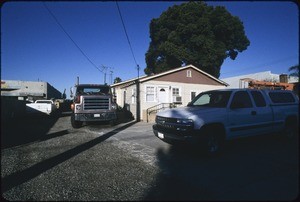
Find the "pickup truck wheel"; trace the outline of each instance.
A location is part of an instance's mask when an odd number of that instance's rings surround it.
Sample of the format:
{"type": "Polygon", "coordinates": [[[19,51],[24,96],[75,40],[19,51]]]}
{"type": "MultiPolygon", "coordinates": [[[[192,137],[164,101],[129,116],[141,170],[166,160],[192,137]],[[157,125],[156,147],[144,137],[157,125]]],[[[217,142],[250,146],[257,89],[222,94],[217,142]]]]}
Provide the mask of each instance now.
{"type": "Polygon", "coordinates": [[[210,156],[214,156],[220,153],[221,150],[223,145],[223,139],[221,135],[217,133],[215,134],[211,132],[209,133],[211,134],[205,134],[204,139],[204,148],[203,148],[205,153],[210,156]]]}
{"type": "Polygon", "coordinates": [[[206,144],[206,149],[209,154],[213,154],[218,152],[219,150],[220,143],[218,142],[220,142],[218,136],[214,135],[210,135],[207,137],[206,144]]]}
{"type": "Polygon", "coordinates": [[[290,123],[286,123],[285,127],[282,133],[285,138],[290,139],[294,139],[298,133],[297,131],[297,127],[294,124],[290,123]]]}
{"type": "Polygon", "coordinates": [[[82,126],[82,122],[80,121],[76,121],[75,119],[75,115],[73,114],[71,114],[71,124],[73,128],[80,128],[82,126]]]}

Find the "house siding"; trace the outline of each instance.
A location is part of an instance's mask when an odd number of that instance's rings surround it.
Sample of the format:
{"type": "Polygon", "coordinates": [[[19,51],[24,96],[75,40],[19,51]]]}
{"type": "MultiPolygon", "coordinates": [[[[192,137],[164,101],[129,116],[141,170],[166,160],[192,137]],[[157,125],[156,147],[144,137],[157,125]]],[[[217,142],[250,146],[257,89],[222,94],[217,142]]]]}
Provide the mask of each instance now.
{"type": "Polygon", "coordinates": [[[115,91],[116,101],[119,107],[128,109],[132,114],[134,117],[135,119],[136,117],[136,99],[134,103],[132,103],[132,90],[135,89],[136,89],[136,85],[132,85],[125,88],[115,88],[115,91]]]}
{"type": "Polygon", "coordinates": [[[186,69],[166,75],[154,79],[152,80],[159,81],[177,82],[184,83],[188,83],[192,84],[199,83],[209,85],[223,85],[218,82],[199,72],[192,68],[187,68],[189,69],[186,69]],[[191,71],[191,77],[188,77],[187,75],[187,71],[191,71]]]}

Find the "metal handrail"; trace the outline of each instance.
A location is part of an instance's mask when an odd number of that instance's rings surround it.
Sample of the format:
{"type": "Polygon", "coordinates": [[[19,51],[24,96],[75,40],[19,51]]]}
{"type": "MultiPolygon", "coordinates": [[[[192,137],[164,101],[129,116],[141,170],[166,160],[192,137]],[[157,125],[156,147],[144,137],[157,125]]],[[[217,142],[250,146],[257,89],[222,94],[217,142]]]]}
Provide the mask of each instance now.
{"type": "Polygon", "coordinates": [[[175,108],[176,106],[176,104],[174,103],[161,103],[157,105],[151,107],[146,110],[147,116],[147,122],[150,120],[148,119],[150,114],[154,112],[158,112],[160,110],[168,108],[175,108]]]}

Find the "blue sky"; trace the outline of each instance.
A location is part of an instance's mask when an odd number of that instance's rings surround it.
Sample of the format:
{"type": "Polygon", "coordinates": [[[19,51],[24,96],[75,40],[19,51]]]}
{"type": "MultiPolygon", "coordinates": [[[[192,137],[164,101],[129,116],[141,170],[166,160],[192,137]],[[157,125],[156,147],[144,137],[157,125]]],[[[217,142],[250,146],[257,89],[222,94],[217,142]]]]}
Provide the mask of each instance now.
{"type": "MultiPolygon", "coordinates": [[[[64,32],[49,13],[42,2],[26,2],[8,2],[2,5],[1,10],[1,79],[6,80],[46,81],[62,92],[66,87],[69,96],[69,88],[75,84],[77,75],[80,77],[80,83],[104,83],[104,74],[91,64],[64,32]]],[[[207,1],[208,5],[217,6],[224,6],[231,14],[240,18],[244,25],[246,34],[250,41],[248,49],[238,55],[236,60],[226,59],[222,66],[220,79],[228,77],[264,71],[270,71],[275,74],[288,73],[288,68],[299,63],[299,11],[297,5],[292,2],[279,1],[273,2],[246,1],[242,2],[227,2],[207,1]]],[[[137,69],[128,44],[115,1],[74,2],[58,1],[45,3],[67,32],[80,48],[98,68],[102,70],[102,65],[110,67],[107,71],[106,82],[110,84],[110,74],[112,70],[112,78],[120,77],[123,81],[137,76],[137,69]]],[[[155,1],[151,2],[118,2],[136,60],[141,68],[140,75],[144,75],[143,70],[146,66],[145,61],[145,54],[148,49],[150,41],[149,34],[149,24],[152,18],[158,18],[168,7],[181,2],[172,2],[155,1]]]]}

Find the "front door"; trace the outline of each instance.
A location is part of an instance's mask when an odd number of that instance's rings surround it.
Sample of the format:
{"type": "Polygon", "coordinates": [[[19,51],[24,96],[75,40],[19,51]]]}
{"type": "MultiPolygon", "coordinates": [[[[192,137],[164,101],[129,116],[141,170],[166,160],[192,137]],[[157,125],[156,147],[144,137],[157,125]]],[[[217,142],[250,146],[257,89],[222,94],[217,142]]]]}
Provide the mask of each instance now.
{"type": "Polygon", "coordinates": [[[241,136],[246,136],[251,135],[256,133],[255,129],[256,129],[255,125],[257,122],[256,112],[250,97],[247,91],[239,91],[234,94],[230,107],[228,116],[229,120],[230,127],[229,128],[230,132],[229,137],[230,138],[241,136]]]}
{"type": "Polygon", "coordinates": [[[167,93],[168,88],[164,87],[159,87],[158,90],[158,102],[161,103],[168,103],[168,91],[167,93]]]}

